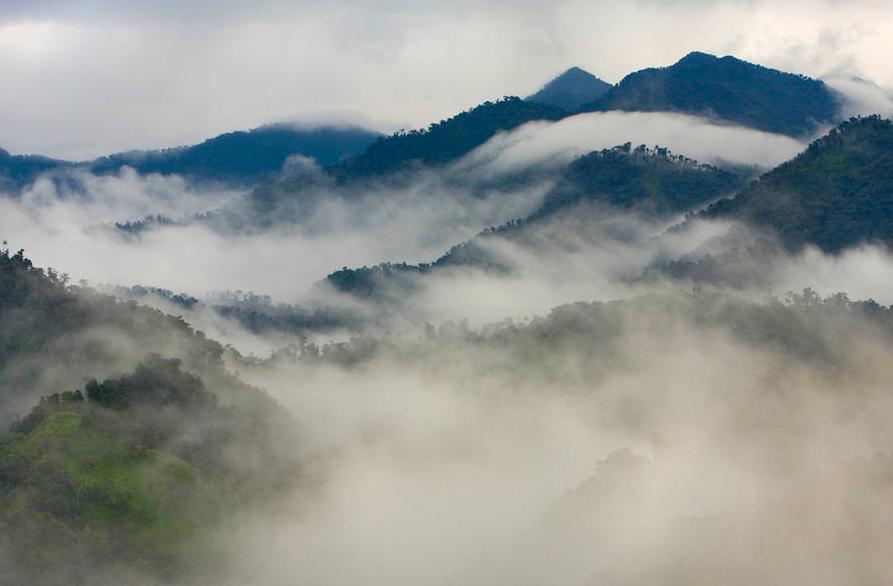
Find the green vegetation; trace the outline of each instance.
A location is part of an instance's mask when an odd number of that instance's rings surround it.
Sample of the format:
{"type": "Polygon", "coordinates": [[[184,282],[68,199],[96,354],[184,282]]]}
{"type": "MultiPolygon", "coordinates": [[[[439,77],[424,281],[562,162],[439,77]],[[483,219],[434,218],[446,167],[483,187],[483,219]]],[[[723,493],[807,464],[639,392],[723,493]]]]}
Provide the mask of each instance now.
{"type": "Polygon", "coordinates": [[[839,104],[836,95],[821,81],[756,65],[728,56],[720,58],[694,51],[670,67],[645,69],[628,75],[602,97],[583,107],[583,111],[663,111],[712,116],[751,128],[794,136],[808,136],[824,124],[832,123],[839,118],[839,104]]]}
{"type": "Polygon", "coordinates": [[[7,192],[14,193],[24,186],[36,180],[38,176],[49,171],[72,166],[73,164],[68,162],[36,155],[13,155],[0,147],[0,194],[7,192]]]}
{"type": "Polygon", "coordinates": [[[182,370],[180,361],[151,356],[126,377],[87,383],[84,389],[45,396],[29,415],[17,422],[0,446],[0,535],[17,537],[9,546],[17,553],[16,570],[30,576],[45,576],[72,562],[67,553],[73,549],[95,569],[123,563],[156,577],[179,572],[214,555],[211,544],[202,541],[202,532],[222,521],[229,508],[261,502],[290,484],[296,472],[296,460],[274,441],[283,437],[283,414],[278,411],[221,406],[199,377],[182,370]]]}
{"type": "Polygon", "coordinates": [[[23,252],[0,251],[0,415],[7,424],[14,421],[11,434],[0,442],[0,544],[15,555],[15,571],[27,577],[22,583],[54,582],[46,577],[75,560],[86,576],[119,562],[154,575],[190,561],[198,531],[214,521],[227,502],[248,506],[275,495],[296,478],[297,460],[291,451],[294,421],[261,390],[250,387],[223,369],[223,347],[190,328],[182,319],[84,288],[69,286],[65,275],[35,267],[23,252]]]}
{"type": "Polygon", "coordinates": [[[191,180],[227,183],[237,185],[255,184],[279,176],[289,156],[298,155],[313,159],[321,166],[331,166],[362,152],[379,137],[378,133],[355,127],[330,127],[304,128],[289,124],[272,124],[250,130],[230,132],[206,140],[196,145],[177,147],[160,150],[123,152],[83,162],[71,162],[33,155],[13,156],[0,148],[0,193],[6,191],[14,193],[33,182],[43,173],[69,169],[83,169],[99,175],[119,172],[125,165],[143,174],[181,175],[191,180]]]}
{"type": "Polygon", "coordinates": [[[634,148],[628,143],[612,148],[590,153],[577,159],[566,168],[556,186],[547,194],[541,207],[528,217],[486,229],[468,242],[457,244],[431,264],[384,263],[376,266],[351,269],[346,267],[327,276],[326,281],[338,290],[358,297],[383,300],[408,293],[415,285],[412,277],[446,267],[465,266],[496,272],[510,271],[503,261],[492,254],[485,242],[495,238],[505,239],[532,248],[540,247],[542,242],[526,241],[551,219],[579,211],[580,205],[601,206],[595,213],[605,215],[621,211],[633,210],[649,217],[660,217],[687,212],[736,191],[745,181],[740,175],[673,154],[665,148],[650,149],[642,145],[634,148]]]}
{"type": "Polygon", "coordinates": [[[843,293],[822,297],[809,288],[797,293],[789,293],[784,299],[748,300],[728,292],[695,290],[689,293],[651,294],[609,302],[576,302],[557,306],[544,316],[522,321],[509,319],[474,330],[464,322],[449,322],[427,328],[426,337],[403,344],[368,336],[320,349],[315,347],[295,359],[354,365],[390,358],[401,364],[427,364],[436,369],[453,369],[458,362],[442,358],[454,351],[460,352],[462,368],[493,380],[501,379],[529,386],[534,379],[548,386],[579,377],[593,384],[609,374],[628,368],[622,357],[630,355],[628,344],[631,334],[647,339],[665,339],[674,326],[690,328],[692,337],[708,340],[731,336],[738,343],[771,356],[781,364],[806,363],[831,376],[839,376],[843,385],[847,384],[847,372],[839,369],[855,334],[885,344],[893,343],[893,306],[883,306],[872,300],[852,301],[843,293]]]}
{"type": "Polygon", "coordinates": [[[359,154],[378,138],[378,134],[358,128],[323,127],[306,129],[287,124],[277,124],[260,127],[252,130],[231,132],[209,139],[197,145],[154,151],[138,151],[111,155],[89,162],[88,167],[92,172],[100,174],[119,171],[126,164],[141,173],[179,174],[193,179],[245,184],[263,181],[278,175],[289,156],[299,155],[314,159],[322,166],[334,165],[348,157],[359,154]]]}
{"type": "Polygon", "coordinates": [[[732,199],[719,201],[703,214],[710,218],[734,218],[770,230],[789,248],[797,249],[807,244],[813,244],[828,252],[837,252],[863,242],[893,243],[893,122],[876,116],[847,120],[824,137],[812,143],[804,152],[761,177],[732,199]]]}
{"type": "Polygon", "coordinates": [[[643,145],[633,148],[630,142],[620,146],[590,153],[575,160],[565,171],[560,182],[546,197],[542,206],[530,219],[543,218],[585,201],[595,202],[623,209],[632,209],[648,215],[663,215],[684,212],[736,191],[743,185],[740,175],[673,154],[665,148],[650,149],[643,145]]]}
{"type": "Polygon", "coordinates": [[[187,368],[213,383],[218,392],[228,397],[241,396],[240,385],[229,379],[223,369],[223,346],[208,339],[179,318],[82,287],[69,285],[67,275],[35,267],[22,251],[0,250],[0,321],[4,326],[0,331],[0,424],[8,424],[13,414],[26,412],[41,396],[81,385],[91,378],[106,378],[132,369],[149,353],[179,357],[187,368]]]}
{"type": "Polygon", "coordinates": [[[495,102],[488,102],[443,121],[431,124],[427,129],[401,132],[375,142],[361,155],[331,169],[335,177],[340,181],[383,175],[411,168],[415,164],[437,165],[455,160],[483,144],[498,132],[511,130],[525,123],[536,120],[557,120],[567,115],[565,111],[556,107],[524,101],[517,97],[507,97],[495,102]]]}
{"type": "MultiPolygon", "coordinates": [[[[118,440],[99,431],[88,416],[66,411],[53,413],[27,434],[17,434],[0,453],[0,480],[4,489],[2,519],[5,531],[14,531],[26,544],[48,530],[62,541],[73,540],[82,545],[88,544],[94,555],[117,555],[144,564],[174,563],[196,531],[213,520],[222,501],[201,479],[199,472],[180,459],[168,454],[118,440]]],[[[26,546],[24,555],[44,557],[48,543],[35,549],[26,546]]]]}

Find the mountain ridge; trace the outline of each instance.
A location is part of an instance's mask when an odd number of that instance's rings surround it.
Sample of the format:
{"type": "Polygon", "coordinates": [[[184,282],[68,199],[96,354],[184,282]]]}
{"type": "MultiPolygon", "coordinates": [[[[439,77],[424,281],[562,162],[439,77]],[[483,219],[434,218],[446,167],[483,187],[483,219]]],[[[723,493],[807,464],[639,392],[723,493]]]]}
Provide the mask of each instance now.
{"type": "Polygon", "coordinates": [[[530,101],[560,107],[569,111],[574,111],[600,97],[610,90],[613,86],[585,70],[575,66],[568,69],[548,82],[540,90],[524,99],[530,101]]]}
{"type": "Polygon", "coordinates": [[[670,66],[646,68],[629,74],[600,98],[582,107],[580,111],[667,111],[714,117],[755,129],[798,137],[809,136],[824,125],[834,123],[839,119],[841,105],[838,95],[823,82],[803,75],[785,72],[744,61],[731,56],[719,57],[695,50],[670,66]]]}
{"type": "Polygon", "coordinates": [[[789,249],[799,249],[808,244],[815,245],[827,252],[835,253],[863,242],[880,242],[889,246],[893,245],[893,153],[893,122],[878,115],[856,117],[842,123],[814,142],[796,157],[763,175],[733,198],[719,201],[702,213],[700,217],[738,219],[754,226],[771,229],[789,249]]]}

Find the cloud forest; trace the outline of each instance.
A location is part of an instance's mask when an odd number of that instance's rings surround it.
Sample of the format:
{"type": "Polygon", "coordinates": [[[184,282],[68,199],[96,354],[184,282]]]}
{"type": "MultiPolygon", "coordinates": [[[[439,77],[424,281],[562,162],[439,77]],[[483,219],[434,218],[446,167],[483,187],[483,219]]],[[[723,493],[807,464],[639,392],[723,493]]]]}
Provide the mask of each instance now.
{"type": "Polygon", "coordinates": [[[0,383],[0,585],[68,586],[651,585],[887,585],[893,579],[893,160],[893,78],[881,57],[893,49],[893,10],[883,2],[669,2],[481,1],[355,4],[265,0],[250,7],[206,2],[12,2],[0,8],[0,383]]]}

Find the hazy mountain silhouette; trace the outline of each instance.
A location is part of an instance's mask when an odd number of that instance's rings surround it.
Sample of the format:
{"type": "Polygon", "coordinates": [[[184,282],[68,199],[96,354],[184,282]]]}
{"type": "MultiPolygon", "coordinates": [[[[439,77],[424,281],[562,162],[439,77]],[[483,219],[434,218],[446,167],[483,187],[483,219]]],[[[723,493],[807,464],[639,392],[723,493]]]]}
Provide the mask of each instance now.
{"type": "Polygon", "coordinates": [[[753,64],[728,56],[720,58],[702,52],[692,52],[670,67],[650,68],[630,74],[600,98],[581,108],[585,111],[663,111],[712,116],[737,124],[761,130],[798,137],[813,134],[821,125],[836,122],[841,108],[836,94],[822,81],[753,64]]]}
{"type": "Polygon", "coordinates": [[[559,107],[570,111],[577,110],[582,106],[595,100],[611,89],[611,85],[579,67],[572,67],[547,83],[544,87],[526,99],[529,101],[559,107]]]}

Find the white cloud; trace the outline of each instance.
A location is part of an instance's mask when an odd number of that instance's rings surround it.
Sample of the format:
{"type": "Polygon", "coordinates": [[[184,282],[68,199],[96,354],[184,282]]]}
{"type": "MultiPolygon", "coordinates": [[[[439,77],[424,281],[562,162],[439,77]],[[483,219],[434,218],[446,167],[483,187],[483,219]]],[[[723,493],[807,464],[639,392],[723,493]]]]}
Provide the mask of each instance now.
{"type": "Polygon", "coordinates": [[[7,113],[0,142],[11,152],[34,152],[78,158],[135,147],[158,147],[194,141],[220,132],[290,117],[318,116],[320,112],[351,112],[399,126],[422,126],[484,101],[508,94],[527,94],[569,65],[579,65],[612,82],[641,67],[669,64],[693,49],[736,56],[814,76],[832,73],[859,74],[885,87],[893,84],[886,61],[893,35],[893,9],[888,3],[863,0],[856,2],[621,2],[467,1],[462,2],[286,3],[113,3],[12,2],[0,10],[0,110],[7,113]]]}
{"type": "Polygon", "coordinates": [[[576,115],[557,122],[537,122],[529,123],[512,132],[498,135],[467,157],[460,165],[472,167],[485,166],[487,172],[493,173],[514,171],[535,164],[565,164],[575,156],[629,142],[634,145],[645,144],[650,147],[657,145],[707,164],[721,162],[766,167],[772,167],[793,157],[804,148],[805,144],[788,137],[727,125],[714,123],[706,119],[679,114],[607,112],[576,115]]]}

